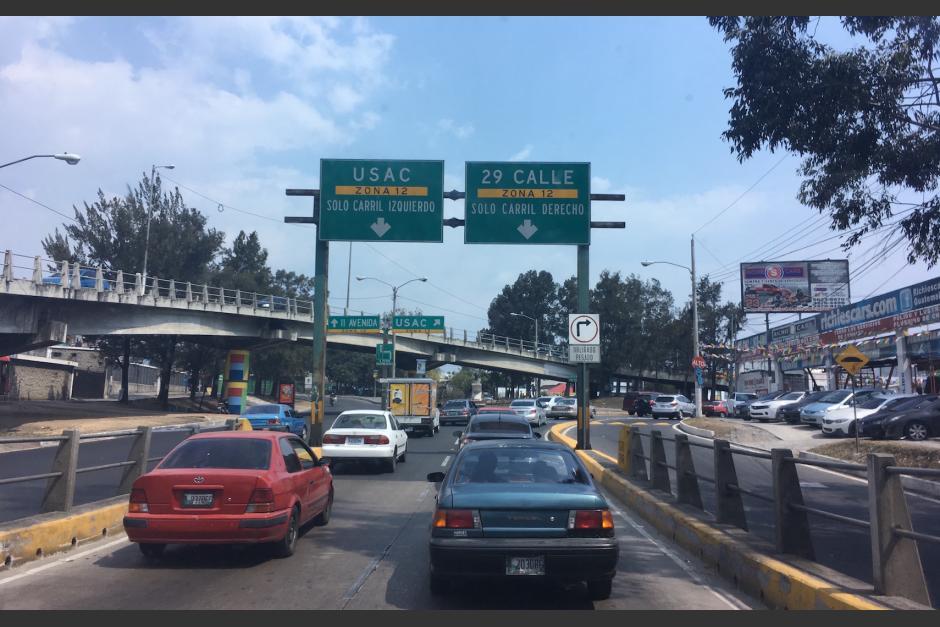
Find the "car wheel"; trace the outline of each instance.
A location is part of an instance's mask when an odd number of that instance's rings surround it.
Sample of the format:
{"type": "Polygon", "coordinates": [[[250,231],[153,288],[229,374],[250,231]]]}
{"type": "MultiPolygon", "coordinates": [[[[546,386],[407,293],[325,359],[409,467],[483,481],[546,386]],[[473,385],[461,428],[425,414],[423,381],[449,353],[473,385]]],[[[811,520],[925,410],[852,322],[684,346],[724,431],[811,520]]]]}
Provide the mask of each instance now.
{"type": "Polygon", "coordinates": [[[313,524],[316,526],[324,526],[328,524],[330,520],[334,496],[331,490],[325,509],[313,519],[313,524]]]}
{"type": "Polygon", "coordinates": [[[406,462],[406,450],[404,453],[403,451],[399,457],[398,461],[403,463],[406,462]]]}
{"type": "Polygon", "coordinates": [[[588,581],[587,583],[589,598],[592,600],[603,600],[607,599],[611,596],[612,588],[612,579],[605,579],[603,580],[598,580],[588,581]]]}
{"type": "Polygon", "coordinates": [[[284,558],[289,557],[294,553],[298,533],[299,513],[299,508],[295,506],[292,510],[288,523],[288,527],[284,537],[273,544],[274,553],[276,557],[284,558]]]}
{"type": "Polygon", "coordinates": [[[929,431],[927,426],[925,423],[918,421],[912,421],[905,426],[904,433],[907,439],[917,441],[921,441],[927,439],[929,436],[929,431]]]}
{"type": "Polygon", "coordinates": [[[430,577],[430,591],[432,595],[437,596],[443,595],[448,592],[450,585],[448,580],[438,576],[432,575],[430,577]]]}
{"type": "Polygon", "coordinates": [[[391,457],[389,461],[386,462],[386,470],[389,472],[394,473],[397,467],[397,461],[398,453],[396,448],[391,457]]]}
{"type": "Polygon", "coordinates": [[[138,544],[139,549],[146,559],[156,559],[162,557],[167,544],[147,543],[138,544]]]}

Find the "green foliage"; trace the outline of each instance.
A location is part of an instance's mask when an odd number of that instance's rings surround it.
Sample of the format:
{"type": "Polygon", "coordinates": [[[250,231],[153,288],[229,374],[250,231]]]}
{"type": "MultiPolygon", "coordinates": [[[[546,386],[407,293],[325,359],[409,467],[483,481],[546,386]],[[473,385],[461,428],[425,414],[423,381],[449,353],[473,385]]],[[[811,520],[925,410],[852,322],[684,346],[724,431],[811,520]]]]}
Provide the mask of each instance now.
{"type": "Polygon", "coordinates": [[[723,92],[732,102],[728,129],[722,134],[742,161],[764,148],[789,150],[802,156],[800,202],[830,214],[832,228],[842,231],[858,228],[846,238],[846,249],[858,243],[865,234],[900,216],[896,227],[908,241],[908,261],[920,259],[932,266],[940,259],[940,197],[936,194],[940,176],[940,78],[937,74],[940,19],[935,16],[841,17],[842,28],[863,44],[841,52],[815,39],[809,17],[734,17],[710,17],[710,22],[732,45],[732,64],[738,85],[723,92]]]}

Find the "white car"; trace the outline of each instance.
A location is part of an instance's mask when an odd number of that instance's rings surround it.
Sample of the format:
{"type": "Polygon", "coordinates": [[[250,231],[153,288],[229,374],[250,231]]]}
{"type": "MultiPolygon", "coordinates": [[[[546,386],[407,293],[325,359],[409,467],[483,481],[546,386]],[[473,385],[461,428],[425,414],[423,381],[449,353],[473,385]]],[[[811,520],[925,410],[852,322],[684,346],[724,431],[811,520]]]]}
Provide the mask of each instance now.
{"type": "Polygon", "coordinates": [[[821,427],[825,418],[833,412],[843,408],[851,409],[854,403],[860,404],[876,394],[884,395],[884,391],[871,388],[862,388],[854,392],[850,389],[833,390],[815,402],[803,407],[800,413],[801,423],[821,427]]]}
{"type": "Polygon", "coordinates": [[[536,426],[540,426],[547,423],[547,417],[545,409],[540,406],[535,399],[518,399],[510,402],[510,408],[517,414],[527,419],[529,423],[536,426]]]}
{"type": "Polygon", "coordinates": [[[782,420],[782,410],[787,405],[798,402],[806,396],[808,392],[800,391],[796,391],[787,393],[775,399],[767,401],[754,401],[749,407],[749,418],[757,420],[761,422],[773,420],[782,420]]]}
{"type": "Polygon", "coordinates": [[[388,471],[394,472],[398,461],[404,462],[406,458],[408,436],[390,412],[371,410],[352,410],[341,413],[323,436],[322,451],[321,457],[326,458],[331,467],[335,462],[348,461],[376,461],[382,463],[388,471]]]}
{"type": "Polygon", "coordinates": [[[694,404],[682,395],[661,395],[656,397],[652,406],[652,414],[653,418],[664,417],[680,419],[684,416],[694,416],[696,409],[694,404]]]}
{"type": "Polygon", "coordinates": [[[879,394],[859,403],[854,409],[849,405],[830,411],[822,420],[822,432],[826,435],[838,435],[855,436],[856,421],[883,409],[890,409],[892,405],[899,404],[916,395],[895,395],[879,394]]]}

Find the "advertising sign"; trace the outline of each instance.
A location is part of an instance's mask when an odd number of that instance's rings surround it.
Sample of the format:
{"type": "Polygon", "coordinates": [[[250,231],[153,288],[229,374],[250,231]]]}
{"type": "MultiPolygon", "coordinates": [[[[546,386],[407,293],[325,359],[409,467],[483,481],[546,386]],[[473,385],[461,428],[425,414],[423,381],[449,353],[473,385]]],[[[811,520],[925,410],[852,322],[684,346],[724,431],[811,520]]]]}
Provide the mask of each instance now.
{"type": "Polygon", "coordinates": [[[409,385],[405,383],[391,383],[389,390],[389,410],[394,415],[399,416],[408,415],[410,402],[409,393],[409,385]]]}
{"type": "Polygon", "coordinates": [[[764,262],[741,264],[742,303],[746,313],[824,312],[846,304],[850,301],[848,260],[826,260],[824,261],[764,262]]]}
{"type": "Polygon", "coordinates": [[[278,385],[278,403],[289,405],[293,408],[295,397],[295,387],[293,383],[283,383],[278,385]]]}
{"type": "Polygon", "coordinates": [[[410,405],[411,409],[410,414],[421,416],[430,415],[430,409],[431,397],[430,384],[414,383],[411,387],[411,392],[410,405]]]}
{"type": "Polygon", "coordinates": [[[426,369],[427,361],[426,359],[416,359],[416,374],[420,376],[426,374],[426,369]]]}

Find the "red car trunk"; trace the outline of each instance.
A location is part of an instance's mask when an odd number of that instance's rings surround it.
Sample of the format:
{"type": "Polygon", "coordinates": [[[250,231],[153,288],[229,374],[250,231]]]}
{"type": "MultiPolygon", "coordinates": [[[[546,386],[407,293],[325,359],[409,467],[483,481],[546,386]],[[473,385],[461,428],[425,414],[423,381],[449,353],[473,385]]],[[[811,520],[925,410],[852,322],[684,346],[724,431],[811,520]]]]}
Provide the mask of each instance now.
{"type": "Polygon", "coordinates": [[[256,487],[270,487],[267,482],[260,479],[270,471],[264,470],[224,469],[157,469],[139,479],[135,487],[142,488],[145,492],[150,514],[244,514],[250,498],[256,487]],[[210,504],[204,504],[208,497],[200,496],[189,500],[198,504],[187,504],[187,494],[196,495],[212,495],[210,504]]]}

